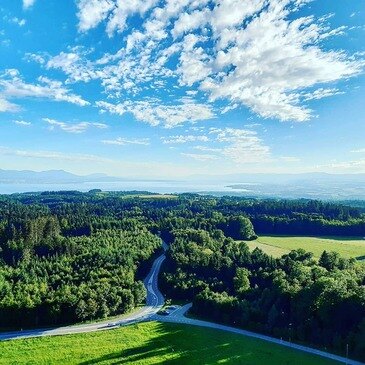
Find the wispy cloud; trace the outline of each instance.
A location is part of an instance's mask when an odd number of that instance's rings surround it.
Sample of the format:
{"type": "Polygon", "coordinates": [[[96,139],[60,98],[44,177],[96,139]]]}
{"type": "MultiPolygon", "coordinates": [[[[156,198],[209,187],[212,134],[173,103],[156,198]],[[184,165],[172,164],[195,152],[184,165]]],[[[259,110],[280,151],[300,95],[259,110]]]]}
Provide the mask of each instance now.
{"type": "Polygon", "coordinates": [[[280,156],[279,159],[286,162],[299,162],[300,160],[300,158],[293,156],[280,156]]]}
{"type": "Polygon", "coordinates": [[[97,26],[102,21],[107,20],[107,25],[106,29],[109,36],[112,36],[114,32],[121,32],[125,29],[127,18],[136,14],[142,15],[153,6],[157,4],[158,0],[136,0],[132,1],[118,0],[77,0],[79,23],[79,30],[83,32],[87,31],[97,26]]]}
{"type": "Polygon", "coordinates": [[[19,106],[7,100],[0,97],[0,112],[15,112],[19,110],[20,108],[19,106]]]}
{"type": "Polygon", "coordinates": [[[218,156],[214,155],[206,154],[201,154],[185,153],[181,153],[182,156],[185,156],[193,159],[199,161],[204,162],[218,159],[218,156]]]}
{"type": "MultiPolygon", "coordinates": [[[[78,4],[79,30],[85,32],[105,21],[107,35],[111,36],[117,32],[125,31],[128,18],[138,14],[144,18],[141,29],[132,31],[126,38],[126,46],[112,55],[106,55],[92,65],[73,56],[73,62],[84,69],[83,76],[100,78],[107,90],[123,90],[135,94],[156,86],[156,77],[177,79],[179,87],[193,87],[206,93],[210,101],[223,100],[228,102],[228,107],[222,109],[222,113],[243,104],[264,118],[276,118],[282,120],[305,121],[311,118],[312,112],[305,103],[309,100],[332,96],[344,92],[336,88],[324,88],[323,85],[345,80],[362,72],[364,65],[363,58],[345,54],[345,52],[326,49],[322,44],[327,38],[344,34],[346,26],[330,29],[327,17],[299,16],[298,9],[309,2],[300,0],[252,0],[243,7],[241,1],[212,2],[208,7],[206,0],[197,1],[167,2],[163,7],[155,0],[128,2],[120,0],[105,0],[93,1],[79,0],[78,4]],[[176,67],[165,67],[171,56],[178,56],[176,67]]],[[[68,56],[58,55],[66,61],[68,56]]]]}
{"type": "Polygon", "coordinates": [[[27,9],[33,6],[35,2],[35,0],[23,0],[23,8],[26,9],[27,9]]]}
{"type": "MultiPolygon", "coordinates": [[[[184,155],[200,161],[205,161],[221,159],[227,163],[231,163],[242,166],[249,164],[260,163],[265,163],[274,161],[269,148],[258,135],[256,131],[246,129],[226,128],[210,128],[208,133],[209,137],[205,142],[209,141],[209,145],[196,145],[191,148],[197,151],[206,152],[201,154],[189,153],[181,153],[184,155]]],[[[282,161],[293,162],[293,158],[283,156],[282,161]]],[[[184,136],[176,136],[176,140],[183,139],[184,136]]]]}
{"type": "Polygon", "coordinates": [[[14,120],[13,123],[24,127],[31,126],[32,124],[33,123],[22,120],[14,120]]]}
{"type": "Polygon", "coordinates": [[[343,173],[365,173],[365,159],[359,159],[361,160],[341,161],[336,161],[328,164],[324,164],[316,166],[315,169],[319,171],[326,171],[334,173],[338,173],[340,171],[343,173]]]}
{"type": "Polygon", "coordinates": [[[114,114],[123,115],[126,113],[132,113],[137,120],[147,123],[153,126],[161,125],[166,128],[172,128],[187,122],[197,122],[195,121],[210,119],[214,117],[214,113],[210,105],[196,103],[190,100],[183,99],[180,104],[171,105],[167,105],[158,100],[128,101],[118,104],[113,104],[108,102],[102,101],[97,102],[96,104],[103,112],[108,111],[114,114]]]}
{"type": "Polygon", "coordinates": [[[28,150],[16,149],[0,146],[0,155],[11,156],[16,156],[25,158],[36,159],[45,159],[67,161],[77,161],[81,162],[85,161],[96,162],[115,162],[114,160],[94,155],[90,154],[68,153],[59,152],[55,151],[42,151],[28,150]]]}
{"type": "Polygon", "coordinates": [[[259,137],[256,131],[243,129],[227,128],[222,129],[218,128],[211,128],[209,133],[214,136],[217,143],[223,144],[221,151],[222,155],[230,159],[236,163],[241,164],[254,163],[267,162],[271,160],[271,154],[270,149],[259,137]]]}
{"type": "Polygon", "coordinates": [[[222,150],[222,148],[209,147],[205,146],[197,145],[199,146],[194,146],[193,149],[206,152],[221,152],[222,150]]]}
{"type": "Polygon", "coordinates": [[[0,75],[0,90],[4,101],[3,104],[3,109],[7,109],[8,112],[15,108],[15,105],[10,103],[7,99],[38,98],[48,99],[56,101],[63,101],[82,106],[90,104],[80,96],[72,93],[70,90],[63,86],[62,82],[53,80],[41,75],[38,79],[38,83],[33,84],[31,83],[27,83],[21,78],[18,70],[14,69],[9,69],[0,75]]]}
{"type": "Polygon", "coordinates": [[[11,17],[13,18],[8,18],[8,21],[11,23],[18,25],[19,27],[23,27],[26,23],[26,21],[27,20],[16,17],[11,17]]]}
{"type": "Polygon", "coordinates": [[[106,124],[102,123],[89,122],[69,123],[63,122],[48,118],[43,118],[43,122],[44,120],[50,126],[49,129],[51,130],[55,130],[53,129],[58,128],[66,132],[71,133],[75,133],[77,134],[85,132],[88,128],[94,127],[100,129],[104,129],[108,127],[106,124]]]}
{"type": "Polygon", "coordinates": [[[150,139],[148,138],[134,139],[130,139],[119,137],[118,138],[110,140],[102,140],[102,143],[105,144],[114,145],[123,146],[131,144],[138,145],[142,145],[146,146],[150,144],[150,139]]]}
{"type": "Polygon", "coordinates": [[[208,136],[202,135],[174,135],[176,136],[162,137],[161,136],[161,140],[163,144],[182,144],[190,142],[197,142],[195,141],[204,142],[208,142],[209,140],[208,136]]]}

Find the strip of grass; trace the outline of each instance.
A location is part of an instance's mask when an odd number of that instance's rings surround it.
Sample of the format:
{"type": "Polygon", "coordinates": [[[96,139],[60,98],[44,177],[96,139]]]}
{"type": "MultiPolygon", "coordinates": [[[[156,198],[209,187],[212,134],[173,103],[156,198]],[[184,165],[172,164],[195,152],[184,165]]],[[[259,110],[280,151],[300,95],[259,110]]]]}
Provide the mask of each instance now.
{"type": "Polygon", "coordinates": [[[272,255],[275,257],[279,257],[295,249],[303,248],[307,251],[313,252],[316,257],[320,256],[324,250],[338,252],[342,257],[364,259],[365,257],[365,240],[351,237],[311,237],[289,236],[260,236],[259,238],[253,241],[246,242],[251,249],[258,247],[268,254],[272,255]]]}
{"type": "Polygon", "coordinates": [[[109,364],[157,364],[161,363],[176,364],[215,364],[219,363],[232,364],[261,365],[265,364],[276,365],[335,365],[337,362],[262,341],[221,331],[190,326],[166,323],[148,322],[114,330],[74,335],[39,338],[0,342],[0,364],[34,364],[38,365],[47,364],[78,364],[85,365],[98,364],[102,365],[109,364]]]}

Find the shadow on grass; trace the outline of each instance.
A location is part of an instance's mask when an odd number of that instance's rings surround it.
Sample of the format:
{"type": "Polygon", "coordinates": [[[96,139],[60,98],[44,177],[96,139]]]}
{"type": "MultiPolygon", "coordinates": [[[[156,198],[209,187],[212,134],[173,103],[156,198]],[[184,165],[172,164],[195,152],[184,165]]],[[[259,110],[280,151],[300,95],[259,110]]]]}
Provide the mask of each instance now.
{"type": "MultiPolygon", "coordinates": [[[[156,336],[148,340],[142,345],[120,351],[113,352],[96,358],[81,362],[80,365],[133,364],[140,362],[148,364],[216,364],[220,362],[232,364],[252,365],[257,364],[257,355],[261,358],[268,360],[273,356],[272,352],[265,348],[260,349],[242,348],[242,343],[239,339],[235,339],[227,341],[227,338],[220,339],[216,331],[206,332],[194,331],[190,332],[183,328],[179,329],[173,328],[168,324],[160,324],[155,332],[156,336]]],[[[281,365],[287,365],[291,364],[290,360],[281,363],[281,365]]]]}

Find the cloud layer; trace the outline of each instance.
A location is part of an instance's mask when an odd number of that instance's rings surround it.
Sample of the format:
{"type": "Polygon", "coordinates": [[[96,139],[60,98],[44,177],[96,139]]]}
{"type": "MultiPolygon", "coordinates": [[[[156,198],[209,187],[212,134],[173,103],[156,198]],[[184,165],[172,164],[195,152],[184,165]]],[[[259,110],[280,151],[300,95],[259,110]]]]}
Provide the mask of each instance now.
{"type": "MultiPolygon", "coordinates": [[[[364,62],[340,50],[329,50],[323,46],[323,42],[330,37],[344,34],[346,27],[331,29],[327,23],[329,17],[299,16],[299,10],[311,0],[249,0],[243,6],[240,0],[211,1],[203,0],[162,1],[150,0],[145,1],[119,0],[79,0],[78,4],[79,32],[88,32],[102,23],[108,36],[121,36],[125,46],[113,54],[106,54],[101,58],[92,60],[87,52],[77,49],[48,58],[45,62],[46,68],[61,68],[69,77],[69,82],[99,80],[110,97],[117,98],[121,92],[136,96],[147,90],[153,91],[174,83],[178,88],[197,90],[212,102],[221,100],[229,107],[245,106],[264,118],[276,118],[280,120],[309,121],[313,113],[306,102],[331,96],[342,92],[332,86],[337,82],[359,74],[363,70],[364,62]],[[141,18],[141,27],[135,29],[131,19],[136,16],[141,18]]],[[[149,119],[144,116],[136,118],[157,126],[167,113],[175,120],[169,126],[178,125],[193,118],[181,116],[187,112],[174,108],[164,108],[155,106],[149,119]]],[[[113,106],[103,106],[109,110],[127,110],[139,116],[146,107],[145,101],[134,97],[136,106],[133,112],[127,102],[113,106]]],[[[210,118],[211,113],[203,113],[201,119],[210,118]]]]}

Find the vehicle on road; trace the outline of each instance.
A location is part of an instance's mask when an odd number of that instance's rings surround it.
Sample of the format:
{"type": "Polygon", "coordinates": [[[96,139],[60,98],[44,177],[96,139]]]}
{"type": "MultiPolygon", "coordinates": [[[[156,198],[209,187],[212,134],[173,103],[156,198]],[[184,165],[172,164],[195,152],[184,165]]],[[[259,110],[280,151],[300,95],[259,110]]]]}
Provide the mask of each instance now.
{"type": "Polygon", "coordinates": [[[108,327],[112,327],[119,326],[119,323],[117,322],[111,322],[107,324],[108,327]]]}
{"type": "Polygon", "coordinates": [[[156,313],[160,315],[165,315],[166,316],[170,314],[170,312],[168,310],[164,309],[165,310],[161,310],[156,313]]]}

